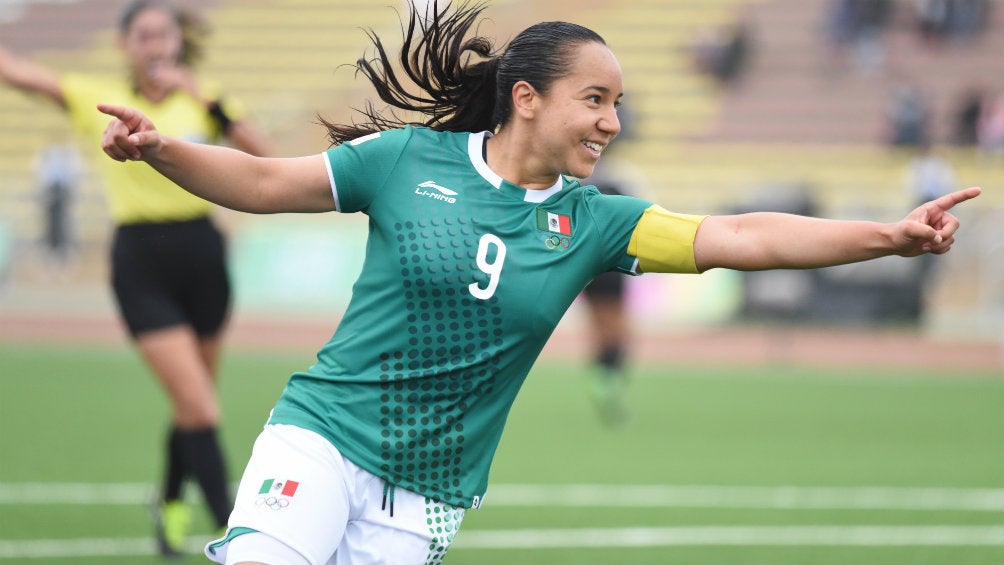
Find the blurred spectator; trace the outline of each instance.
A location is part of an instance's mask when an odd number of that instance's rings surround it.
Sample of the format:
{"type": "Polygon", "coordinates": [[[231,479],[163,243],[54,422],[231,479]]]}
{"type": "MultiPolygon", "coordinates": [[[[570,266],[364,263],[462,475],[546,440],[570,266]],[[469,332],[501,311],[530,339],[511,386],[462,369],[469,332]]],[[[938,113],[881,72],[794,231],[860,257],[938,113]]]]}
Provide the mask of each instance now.
{"type": "Polygon", "coordinates": [[[980,115],[977,126],[977,135],[979,148],[986,156],[997,157],[1004,156],[1004,92],[997,92],[984,98],[981,106],[980,115]]]}
{"type": "Polygon", "coordinates": [[[748,67],[752,46],[752,36],[749,24],[740,20],[728,26],[706,28],[699,34],[691,50],[692,57],[698,70],[713,77],[722,85],[734,84],[748,67]]]}
{"type": "Polygon", "coordinates": [[[940,43],[947,33],[949,26],[949,20],[950,0],[914,0],[914,10],[919,34],[926,44],[933,45],[940,43]]]}
{"type": "Polygon", "coordinates": [[[985,0],[914,0],[914,14],[918,31],[923,41],[930,46],[938,46],[948,39],[964,39],[969,38],[981,32],[985,27],[991,4],[985,0]]]}
{"type": "MultiPolygon", "coordinates": [[[[905,185],[911,200],[910,208],[940,197],[956,189],[957,178],[954,168],[943,156],[938,148],[929,143],[920,144],[918,154],[908,163],[905,178],[905,185]]],[[[930,254],[921,257],[914,263],[916,270],[913,279],[916,285],[916,289],[912,303],[913,317],[919,320],[923,315],[927,290],[932,287],[932,272],[937,262],[936,257],[930,254]]]]}
{"type": "Polygon", "coordinates": [[[928,142],[928,131],[929,111],[928,104],[923,93],[916,84],[906,84],[898,87],[893,91],[892,98],[888,109],[889,139],[890,144],[897,147],[910,146],[920,146],[928,142]]]}
{"type": "Polygon", "coordinates": [[[8,226],[4,220],[0,217],[0,288],[1,290],[10,278],[11,248],[11,237],[8,226]]]}
{"type": "Polygon", "coordinates": [[[827,24],[827,35],[834,46],[842,46],[852,42],[856,33],[856,28],[854,12],[854,0],[830,0],[828,7],[828,12],[826,20],[827,24]]]}
{"type": "Polygon", "coordinates": [[[990,5],[986,0],[951,0],[950,6],[949,23],[950,30],[953,36],[963,39],[979,34],[984,30],[989,15],[990,5]]]}
{"type": "Polygon", "coordinates": [[[960,99],[954,115],[954,128],[952,140],[956,145],[965,146],[975,146],[978,142],[978,128],[984,95],[980,88],[973,88],[963,93],[960,99]]]}
{"type": "Polygon", "coordinates": [[[63,264],[70,259],[74,248],[73,235],[72,206],[82,168],[82,159],[76,148],[68,143],[56,143],[43,148],[37,155],[35,165],[43,214],[43,232],[42,243],[50,258],[63,264]]]}
{"type": "Polygon", "coordinates": [[[911,207],[918,206],[928,201],[936,199],[954,190],[956,185],[956,175],[953,167],[942,155],[934,145],[925,143],[919,146],[919,153],[907,164],[906,179],[906,187],[911,198],[911,207]]]}
{"type": "Polygon", "coordinates": [[[827,35],[832,45],[834,61],[841,67],[849,52],[857,72],[866,75],[874,75],[884,71],[886,60],[886,51],[884,33],[892,19],[894,5],[892,0],[831,0],[827,20],[827,35]]]}

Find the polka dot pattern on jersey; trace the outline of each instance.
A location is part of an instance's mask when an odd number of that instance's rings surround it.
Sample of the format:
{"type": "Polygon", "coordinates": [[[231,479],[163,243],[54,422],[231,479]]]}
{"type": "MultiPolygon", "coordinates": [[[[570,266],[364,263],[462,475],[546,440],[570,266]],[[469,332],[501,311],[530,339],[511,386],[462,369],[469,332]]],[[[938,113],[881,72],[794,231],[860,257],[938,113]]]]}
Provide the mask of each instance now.
{"type": "Polygon", "coordinates": [[[489,275],[478,269],[475,261],[480,237],[468,218],[422,220],[395,224],[406,308],[406,325],[400,330],[409,333],[408,349],[381,352],[380,378],[381,478],[393,484],[420,486],[423,491],[446,503],[462,500],[461,475],[465,454],[464,413],[476,407],[478,400],[492,392],[502,343],[502,309],[496,296],[483,300],[476,299],[467,288],[473,282],[485,288],[489,275]]]}

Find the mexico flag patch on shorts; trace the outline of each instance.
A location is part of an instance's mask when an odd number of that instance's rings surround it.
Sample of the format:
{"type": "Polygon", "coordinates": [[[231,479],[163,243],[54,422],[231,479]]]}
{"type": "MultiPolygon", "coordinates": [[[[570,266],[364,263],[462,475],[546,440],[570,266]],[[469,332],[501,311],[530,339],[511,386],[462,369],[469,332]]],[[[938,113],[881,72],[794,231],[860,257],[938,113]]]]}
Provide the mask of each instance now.
{"type": "Polygon", "coordinates": [[[290,480],[266,479],[261,486],[258,494],[278,494],[289,497],[293,497],[295,494],[299,484],[299,482],[290,480]]]}

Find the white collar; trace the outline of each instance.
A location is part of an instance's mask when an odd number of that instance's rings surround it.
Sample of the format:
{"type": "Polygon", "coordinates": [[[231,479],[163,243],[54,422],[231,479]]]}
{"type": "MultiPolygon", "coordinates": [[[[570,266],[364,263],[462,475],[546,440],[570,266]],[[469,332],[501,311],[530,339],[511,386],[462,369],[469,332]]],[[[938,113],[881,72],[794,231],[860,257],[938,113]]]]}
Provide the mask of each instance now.
{"type": "MultiPolygon", "coordinates": [[[[484,144],[493,133],[486,131],[470,133],[468,145],[469,158],[473,166],[484,179],[497,189],[501,187],[504,179],[492,170],[485,161],[483,155],[484,144]]],[[[559,175],[554,185],[548,189],[540,190],[531,190],[523,189],[525,193],[523,198],[525,202],[539,203],[544,201],[551,196],[562,190],[563,186],[563,178],[559,175]]]]}

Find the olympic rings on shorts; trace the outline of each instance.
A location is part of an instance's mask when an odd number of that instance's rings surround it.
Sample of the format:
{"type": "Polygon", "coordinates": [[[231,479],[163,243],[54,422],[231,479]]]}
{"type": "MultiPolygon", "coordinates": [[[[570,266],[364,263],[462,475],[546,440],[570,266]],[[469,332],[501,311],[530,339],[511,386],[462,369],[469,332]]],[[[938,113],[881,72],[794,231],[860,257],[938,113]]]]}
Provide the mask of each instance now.
{"type": "Polygon", "coordinates": [[[289,499],[285,498],[280,498],[273,496],[259,496],[255,502],[255,506],[262,508],[267,508],[273,510],[277,510],[288,507],[290,503],[289,499]]]}

